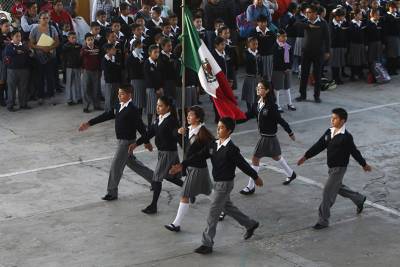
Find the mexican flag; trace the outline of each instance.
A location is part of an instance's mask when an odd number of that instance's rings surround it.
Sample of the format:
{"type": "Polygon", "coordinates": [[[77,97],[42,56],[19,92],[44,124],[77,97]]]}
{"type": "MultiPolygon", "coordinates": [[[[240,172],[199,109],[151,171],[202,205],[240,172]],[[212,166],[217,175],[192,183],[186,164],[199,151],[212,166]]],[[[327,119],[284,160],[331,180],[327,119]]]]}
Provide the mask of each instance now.
{"type": "Polygon", "coordinates": [[[225,75],[203,41],[200,38],[198,33],[193,25],[190,11],[185,6],[184,25],[184,34],[183,38],[184,46],[184,63],[187,68],[189,68],[198,73],[200,83],[205,91],[211,96],[220,117],[230,117],[236,120],[242,120],[246,119],[246,115],[239,109],[237,101],[234,96],[231,88],[225,75]]]}

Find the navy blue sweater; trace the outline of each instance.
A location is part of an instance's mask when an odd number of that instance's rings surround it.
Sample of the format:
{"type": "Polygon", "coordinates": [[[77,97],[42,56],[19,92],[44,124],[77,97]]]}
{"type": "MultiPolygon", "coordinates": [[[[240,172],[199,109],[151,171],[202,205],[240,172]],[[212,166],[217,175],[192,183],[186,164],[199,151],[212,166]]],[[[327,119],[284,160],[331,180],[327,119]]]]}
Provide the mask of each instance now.
{"type": "Polygon", "coordinates": [[[30,51],[29,50],[25,45],[16,45],[12,43],[10,43],[5,47],[4,56],[4,62],[6,65],[8,69],[24,69],[28,68],[29,59],[29,55],[30,51]]]}

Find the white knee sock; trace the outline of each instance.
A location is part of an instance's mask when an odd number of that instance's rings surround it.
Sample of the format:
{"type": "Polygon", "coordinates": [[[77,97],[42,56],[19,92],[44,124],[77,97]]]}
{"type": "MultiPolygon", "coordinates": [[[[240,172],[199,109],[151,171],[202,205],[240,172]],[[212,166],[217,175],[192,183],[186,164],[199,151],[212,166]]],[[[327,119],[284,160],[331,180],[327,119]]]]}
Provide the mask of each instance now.
{"type": "Polygon", "coordinates": [[[276,103],[279,109],[280,107],[280,90],[275,90],[276,98],[276,103]]]}
{"type": "Polygon", "coordinates": [[[176,226],[180,226],[183,219],[183,218],[187,212],[189,208],[189,204],[187,203],[180,202],[176,217],[172,224],[176,226]]]}
{"type": "Polygon", "coordinates": [[[278,161],[281,166],[284,170],[287,176],[287,177],[291,177],[293,173],[293,171],[287,163],[285,159],[282,156],[279,161],[278,161]]]}
{"type": "Polygon", "coordinates": [[[287,97],[288,105],[292,105],[292,102],[290,89],[289,89],[285,90],[285,92],[287,97]]]}
{"type": "MultiPolygon", "coordinates": [[[[255,183],[253,178],[249,178],[249,181],[247,186],[250,190],[254,188],[255,187],[255,183]]],[[[258,173],[259,171],[259,166],[257,166],[251,165],[254,170],[258,173]]]]}

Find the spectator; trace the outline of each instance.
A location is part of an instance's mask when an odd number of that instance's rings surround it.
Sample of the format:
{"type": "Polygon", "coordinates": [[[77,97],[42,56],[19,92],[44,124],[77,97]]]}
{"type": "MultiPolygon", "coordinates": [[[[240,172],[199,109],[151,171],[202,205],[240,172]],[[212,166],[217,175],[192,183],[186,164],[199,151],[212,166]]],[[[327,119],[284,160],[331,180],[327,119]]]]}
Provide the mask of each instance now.
{"type": "Polygon", "coordinates": [[[155,6],[157,6],[161,8],[161,17],[164,18],[168,18],[171,13],[171,11],[169,7],[170,6],[168,6],[164,4],[164,0],[155,0],[155,6]]]}
{"type": "Polygon", "coordinates": [[[51,2],[52,1],[44,0],[40,5],[40,9],[39,7],[40,12],[49,12],[53,10],[53,6],[51,2]]]}
{"type": "Polygon", "coordinates": [[[263,4],[263,0],[254,0],[252,5],[249,5],[249,6],[246,11],[246,17],[248,22],[252,22],[254,26],[254,29],[256,26],[258,17],[261,15],[263,15],[267,17],[267,24],[270,25],[271,23],[272,17],[271,19],[271,14],[268,8],[263,4]]]}
{"type": "Polygon", "coordinates": [[[102,10],[106,12],[107,21],[110,21],[114,6],[113,8],[113,5],[112,0],[94,0],[93,3],[92,9],[91,20],[94,21],[96,20],[96,15],[99,10],[102,10]]]}
{"type": "Polygon", "coordinates": [[[59,25],[62,25],[69,24],[70,28],[70,30],[73,30],[74,28],[72,23],[72,19],[69,13],[65,10],[63,5],[62,0],[55,0],[53,3],[53,9],[50,13],[51,20],[59,25]]]}
{"type": "Polygon", "coordinates": [[[37,4],[33,2],[29,2],[26,6],[26,13],[22,16],[21,21],[21,26],[23,33],[23,40],[29,40],[29,35],[32,29],[37,26],[39,19],[38,15],[37,14],[38,9],[37,4]]]}

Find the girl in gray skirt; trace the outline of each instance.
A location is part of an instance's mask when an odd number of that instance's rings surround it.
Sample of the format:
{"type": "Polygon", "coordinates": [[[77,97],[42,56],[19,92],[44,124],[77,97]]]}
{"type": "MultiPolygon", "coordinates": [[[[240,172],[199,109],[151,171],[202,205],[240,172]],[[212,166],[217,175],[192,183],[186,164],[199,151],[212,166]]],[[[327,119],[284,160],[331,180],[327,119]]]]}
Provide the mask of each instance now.
{"type": "Polygon", "coordinates": [[[212,185],[207,164],[206,159],[197,157],[197,154],[206,146],[207,148],[214,139],[213,135],[208,130],[203,124],[204,120],[205,114],[202,108],[198,106],[193,106],[189,108],[187,119],[189,125],[188,129],[182,128],[178,130],[179,134],[184,134],[185,150],[185,159],[180,163],[184,173],[186,173],[186,178],[183,187],[179,207],[174,221],[170,224],[165,226],[169,231],[179,232],[182,220],[189,208],[189,199],[193,199],[199,194],[209,195],[212,190],[212,185]]]}
{"type": "MultiPolygon", "coordinates": [[[[277,125],[280,124],[289,135],[289,137],[295,142],[295,137],[288,123],[283,119],[278,111],[273,90],[269,87],[269,83],[266,81],[260,81],[257,86],[257,94],[260,98],[260,99],[253,109],[253,116],[257,116],[257,121],[259,130],[261,137],[256,146],[252,159],[252,167],[257,173],[259,170],[259,165],[261,157],[270,157],[279,163],[287,176],[287,179],[282,184],[287,185],[296,178],[296,174],[281,155],[281,150],[278,138],[277,137],[277,125]]],[[[255,185],[254,180],[250,178],[251,179],[248,184],[240,193],[244,195],[249,195],[255,193],[255,185]]]]}
{"type": "MultiPolygon", "coordinates": [[[[151,204],[141,211],[147,214],[153,214],[157,212],[157,203],[162,187],[162,181],[166,179],[182,187],[183,183],[177,176],[171,177],[169,174],[169,169],[175,164],[180,163],[177,150],[178,137],[178,121],[177,121],[175,108],[173,107],[172,102],[169,98],[163,96],[158,99],[156,108],[157,110],[158,118],[149,126],[148,135],[148,139],[155,137],[155,144],[158,150],[158,160],[155,168],[152,182],[153,198],[151,204]]],[[[138,147],[141,143],[137,142],[138,147]]]]}

